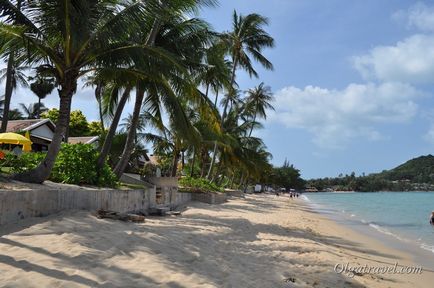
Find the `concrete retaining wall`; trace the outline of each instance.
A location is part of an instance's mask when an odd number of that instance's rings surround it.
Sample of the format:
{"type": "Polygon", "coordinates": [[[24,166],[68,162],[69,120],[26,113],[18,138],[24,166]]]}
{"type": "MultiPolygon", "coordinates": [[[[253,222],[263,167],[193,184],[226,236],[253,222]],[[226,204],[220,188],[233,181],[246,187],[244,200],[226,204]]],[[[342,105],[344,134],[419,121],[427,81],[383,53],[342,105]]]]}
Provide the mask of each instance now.
{"type": "MultiPolygon", "coordinates": [[[[57,190],[46,190],[0,191],[0,225],[17,222],[18,220],[31,217],[38,217],[45,216],[65,210],[83,210],[94,211],[98,209],[105,209],[119,212],[148,211],[148,208],[157,206],[155,188],[147,188],[139,190],[91,190],[83,189],[65,190],[61,189],[57,190]]],[[[186,203],[191,200],[191,193],[172,193],[172,197],[168,199],[170,206],[175,207],[186,203]]]]}
{"type": "Polygon", "coordinates": [[[206,203],[211,204],[220,204],[226,202],[227,198],[227,195],[224,193],[191,193],[191,198],[193,201],[197,201],[206,203]]]}

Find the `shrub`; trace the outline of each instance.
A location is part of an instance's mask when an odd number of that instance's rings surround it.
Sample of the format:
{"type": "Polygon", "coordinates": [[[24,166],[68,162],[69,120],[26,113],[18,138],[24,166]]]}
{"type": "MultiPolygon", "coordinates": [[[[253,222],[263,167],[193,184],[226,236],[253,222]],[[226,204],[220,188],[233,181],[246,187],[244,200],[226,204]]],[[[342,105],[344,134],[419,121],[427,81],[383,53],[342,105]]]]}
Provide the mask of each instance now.
{"type": "Polygon", "coordinates": [[[140,170],[140,172],[141,176],[146,177],[151,177],[156,176],[157,172],[157,169],[160,167],[156,165],[151,163],[145,163],[144,167],[140,170]]]}
{"type": "MultiPolygon", "coordinates": [[[[89,144],[62,144],[61,149],[57,157],[49,179],[55,182],[83,185],[84,184],[113,187],[117,185],[117,179],[108,164],[105,164],[99,175],[97,173],[96,164],[98,156],[98,152],[89,144]]],[[[45,157],[45,153],[26,153],[18,157],[8,155],[4,166],[9,165],[13,173],[19,173],[36,167],[45,157]]]]}
{"type": "Polygon", "coordinates": [[[96,166],[99,153],[89,144],[62,144],[61,149],[50,177],[50,179],[56,182],[60,182],[72,184],[84,184],[108,186],[116,186],[116,177],[111,170],[109,166],[106,163],[98,176],[96,166]]]}
{"type": "Polygon", "coordinates": [[[2,166],[7,167],[11,167],[11,172],[14,173],[20,173],[30,169],[36,168],[39,164],[45,157],[45,153],[24,153],[20,156],[18,158],[15,154],[9,153],[8,152],[5,156],[4,163],[3,161],[2,166]]]}
{"type": "Polygon", "coordinates": [[[188,188],[192,192],[223,192],[224,190],[223,188],[213,183],[206,179],[202,178],[183,177],[179,180],[178,184],[184,188],[188,188]]]}

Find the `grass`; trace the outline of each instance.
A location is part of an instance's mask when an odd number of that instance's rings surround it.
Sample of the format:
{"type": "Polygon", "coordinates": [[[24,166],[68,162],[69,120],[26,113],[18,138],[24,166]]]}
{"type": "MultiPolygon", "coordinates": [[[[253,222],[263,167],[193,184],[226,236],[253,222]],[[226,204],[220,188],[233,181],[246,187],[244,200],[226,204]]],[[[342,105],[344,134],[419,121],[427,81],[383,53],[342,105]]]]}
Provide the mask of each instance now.
{"type": "Polygon", "coordinates": [[[0,172],[8,174],[11,174],[12,167],[0,167],[0,172]]]}
{"type": "Polygon", "coordinates": [[[127,183],[121,182],[120,184],[120,188],[137,189],[144,189],[145,187],[144,185],[134,184],[127,183]]]}

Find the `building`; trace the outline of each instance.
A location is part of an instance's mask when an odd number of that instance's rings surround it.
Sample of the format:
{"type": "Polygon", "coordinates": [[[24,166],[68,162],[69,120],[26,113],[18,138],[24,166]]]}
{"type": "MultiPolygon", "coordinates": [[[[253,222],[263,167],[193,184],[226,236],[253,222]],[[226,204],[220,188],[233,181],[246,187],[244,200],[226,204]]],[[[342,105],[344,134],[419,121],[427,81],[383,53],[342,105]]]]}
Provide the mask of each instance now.
{"type": "MultiPolygon", "coordinates": [[[[54,135],[55,128],[55,124],[49,119],[29,119],[27,120],[9,120],[7,126],[6,132],[20,133],[29,131],[30,137],[31,142],[32,140],[32,151],[36,152],[47,151],[50,144],[54,135]]],[[[91,136],[87,137],[68,137],[68,143],[73,144],[83,143],[84,144],[90,144],[96,148],[98,147],[99,143],[99,136],[91,136]]]]}
{"type": "Polygon", "coordinates": [[[50,144],[54,135],[55,125],[50,119],[29,119],[27,120],[9,120],[7,126],[6,132],[11,132],[16,133],[21,132],[25,132],[29,131],[30,137],[31,142],[32,140],[32,151],[47,151],[50,144]]]}
{"type": "Polygon", "coordinates": [[[99,136],[89,136],[85,137],[68,137],[68,143],[71,144],[80,144],[78,143],[86,144],[90,144],[94,147],[97,148],[99,144],[99,136]]]}

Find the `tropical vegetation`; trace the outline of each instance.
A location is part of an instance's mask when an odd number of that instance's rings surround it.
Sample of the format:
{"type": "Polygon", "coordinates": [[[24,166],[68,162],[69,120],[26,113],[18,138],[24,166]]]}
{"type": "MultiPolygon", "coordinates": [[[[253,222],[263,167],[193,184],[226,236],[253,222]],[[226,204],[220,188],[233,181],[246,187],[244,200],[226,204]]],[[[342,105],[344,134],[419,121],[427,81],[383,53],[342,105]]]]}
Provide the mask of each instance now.
{"type": "Polygon", "coordinates": [[[265,49],[274,47],[274,38],[265,31],[270,20],[256,13],[241,15],[234,11],[231,30],[222,32],[213,31],[209,24],[199,18],[198,13],[202,7],[217,5],[215,0],[171,0],[163,1],[103,0],[99,1],[69,0],[63,1],[41,0],[0,0],[0,55],[9,65],[3,73],[6,87],[2,120],[7,122],[10,112],[9,101],[18,84],[28,85],[39,100],[32,106],[22,105],[27,118],[50,118],[56,125],[54,136],[44,159],[37,165],[15,174],[14,179],[40,183],[59,174],[54,170],[64,149],[71,149],[61,145],[70,136],[83,136],[96,133],[100,136],[100,145],[97,149],[94,170],[98,180],[108,162],[118,180],[125,171],[141,172],[147,145],[151,145],[163,175],[172,176],[189,176],[188,182],[213,187],[236,187],[245,189],[250,184],[277,181],[283,185],[300,185],[295,182],[289,183],[281,177],[299,178],[297,170],[286,163],[278,174],[270,163],[272,156],[255,131],[262,127],[261,120],[265,120],[268,112],[274,109],[272,90],[264,82],[255,87],[239,87],[237,80],[241,71],[245,71],[251,77],[258,78],[257,65],[269,70],[273,70],[273,65],[264,54],[265,49]],[[89,124],[81,112],[71,111],[71,104],[77,91],[82,84],[93,88],[100,120],[89,124]],[[47,110],[40,102],[56,88],[59,96],[59,108],[47,110]],[[133,104],[133,109],[126,119],[121,118],[129,99],[133,104]],[[32,74],[25,77],[22,73],[32,74]]]}
{"type": "Polygon", "coordinates": [[[334,178],[330,178],[312,179],[307,182],[308,186],[314,187],[319,190],[340,191],[358,191],[365,192],[388,191],[432,191],[434,188],[434,156],[432,155],[418,157],[410,160],[401,165],[389,170],[385,170],[379,173],[375,173],[368,175],[363,174],[358,176],[353,172],[349,175],[340,175],[334,178]]]}

